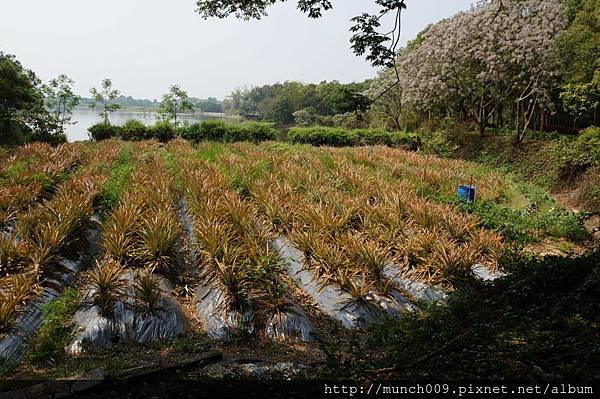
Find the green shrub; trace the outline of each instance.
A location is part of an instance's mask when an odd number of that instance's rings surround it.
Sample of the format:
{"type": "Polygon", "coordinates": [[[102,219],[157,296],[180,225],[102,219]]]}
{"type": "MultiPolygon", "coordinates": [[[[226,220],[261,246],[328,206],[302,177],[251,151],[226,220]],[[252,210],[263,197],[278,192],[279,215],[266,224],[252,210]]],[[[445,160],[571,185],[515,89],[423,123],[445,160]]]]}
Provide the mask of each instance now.
{"type": "Polygon", "coordinates": [[[315,127],[301,128],[291,128],[287,136],[292,143],[309,144],[317,146],[352,146],[357,144],[357,139],[353,133],[345,129],[316,126],[315,127]]]}
{"type": "Polygon", "coordinates": [[[98,123],[88,128],[89,135],[92,140],[97,141],[108,139],[120,136],[120,127],[109,124],[103,123],[98,123]]]}
{"type": "Polygon", "coordinates": [[[591,167],[600,166],[600,128],[594,127],[590,127],[582,132],[575,140],[563,139],[555,152],[555,157],[559,165],[561,176],[562,178],[573,179],[586,170],[591,167]]]}
{"type": "Polygon", "coordinates": [[[505,238],[523,244],[533,243],[544,237],[564,238],[576,241],[580,241],[590,238],[583,224],[583,215],[555,208],[539,213],[532,209],[516,209],[485,200],[481,200],[474,203],[461,205],[464,211],[475,214],[481,220],[484,227],[501,232],[505,238]]]}
{"type": "Polygon", "coordinates": [[[123,140],[132,141],[138,141],[143,140],[148,138],[148,129],[145,124],[137,120],[132,119],[123,124],[120,129],[121,137],[123,140]]]}
{"type": "Polygon", "coordinates": [[[341,128],[336,128],[318,126],[306,128],[292,128],[287,135],[291,142],[295,143],[308,144],[319,146],[334,146],[338,147],[345,146],[372,145],[385,145],[394,147],[401,146],[405,146],[415,150],[419,148],[421,144],[418,136],[404,132],[391,132],[381,129],[361,129],[349,130],[341,128]]]}
{"type": "Polygon", "coordinates": [[[178,134],[183,138],[190,141],[196,141],[194,142],[202,141],[201,134],[201,123],[196,122],[192,124],[179,127],[178,130],[178,134]]]}
{"type": "Polygon", "coordinates": [[[207,141],[223,141],[224,138],[227,132],[227,127],[224,121],[218,120],[207,120],[200,123],[195,123],[187,127],[182,128],[183,132],[182,137],[188,140],[196,142],[207,141]]]}
{"type": "Polygon", "coordinates": [[[251,122],[240,124],[227,123],[221,120],[207,120],[200,123],[196,123],[180,129],[180,135],[185,139],[196,142],[207,141],[237,142],[240,141],[250,141],[259,142],[269,140],[274,140],[276,137],[276,130],[272,128],[272,125],[267,123],[251,122]]]}
{"type": "Polygon", "coordinates": [[[166,121],[159,121],[154,125],[147,128],[148,133],[147,134],[148,138],[153,138],[161,142],[167,142],[174,138],[176,134],[176,130],[174,126],[170,122],[166,121]]]}
{"type": "Polygon", "coordinates": [[[454,154],[458,146],[451,141],[447,136],[446,132],[442,131],[439,131],[431,133],[425,133],[421,135],[423,140],[422,153],[434,155],[445,158],[451,158],[454,154]]]}
{"type": "Polygon", "coordinates": [[[249,136],[247,131],[239,124],[225,124],[225,130],[226,130],[225,134],[221,140],[227,142],[232,142],[249,141],[249,136]]]}
{"type": "Polygon", "coordinates": [[[67,142],[67,137],[65,133],[59,134],[51,133],[36,131],[38,132],[32,132],[30,136],[30,141],[44,142],[53,145],[57,145],[62,144],[67,142]]]}
{"type": "Polygon", "coordinates": [[[277,130],[273,128],[272,124],[268,123],[260,122],[246,122],[242,124],[242,128],[247,132],[248,137],[251,141],[258,142],[266,141],[275,140],[277,135],[277,130]]]}
{"type": "MultiPolygon", "coordinates": [[[[598,351],[598,316],[600,308],[600,251],[576,259],[548,256],[541,260],[518,256],[504,257],[501,265],[511,273],[491,284],[483,284],[478,289],[458,290],[452,294],[447,302],[400,320],[390,320],[372,327],[364,346],[358,346],[350,339],[351,344],[338,351],[348,355],[348,347],[352,344],[353,359],[369,359],[367,368],[378,369],[392,366],[396,372],[390,378],[425,379],[432,375],[442,375],[449,380],[478,379],[484,380],[490,376],[501,376],[509,380],[527,379],[531,373],[530,365],[536,365],[548,375],[559,375],[565,379],[594,379],[599,374],[598,351]],[[368,348],[376,348],[382,357],[364,355],[368,348]]],[[[343,361],[343,370],[336,369],[336,378],[357,371],[352,361],[343,361]]]]}

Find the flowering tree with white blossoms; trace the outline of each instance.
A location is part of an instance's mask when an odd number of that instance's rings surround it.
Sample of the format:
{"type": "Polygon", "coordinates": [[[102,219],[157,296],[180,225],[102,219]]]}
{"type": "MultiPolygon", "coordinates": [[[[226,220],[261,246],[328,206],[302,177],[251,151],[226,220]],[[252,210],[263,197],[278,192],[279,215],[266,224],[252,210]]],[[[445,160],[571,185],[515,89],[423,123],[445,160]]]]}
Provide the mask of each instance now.
{"type": "MultiPolygon", "coordinates": [[[[520,141],[535,115],[540,120],[538,125],[543,125],[545,116],[554,111],[560,80],[560,65],[556,49],[556,38],[566,28],[567,22],[561,0],[486,0],[480,2],[469,11],[463,12],[430,27],[415,46],[401,52],[396,62],[401,82],[394,95],[401,93],[402,107],[409,105],[417,112],[426,115],[448,116],[458,119],[476,122],[478,133],[482,135],[493,117],[501,127],[510,119],[516,128],[516,139],[520,141]],[[510,118],[506,118],[506,109],[511,110],[510,118]]],[[[377,93],[377,86],[386,87],[388,79],[385,71],[372,85],[371,90],[377,93]]],[[[390,117],[397,120],[397,110],[390,110],[390,117]]],[[[377,102],[389,99],[389,95],[377,102]]]]}

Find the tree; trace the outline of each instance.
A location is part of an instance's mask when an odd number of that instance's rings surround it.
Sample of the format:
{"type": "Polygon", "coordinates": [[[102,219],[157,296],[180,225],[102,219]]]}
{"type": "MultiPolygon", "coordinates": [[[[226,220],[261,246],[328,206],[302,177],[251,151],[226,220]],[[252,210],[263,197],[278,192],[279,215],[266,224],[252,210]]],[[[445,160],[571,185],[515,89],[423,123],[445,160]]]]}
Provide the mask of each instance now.
{"type": "MultiPolygon", "coordinates": [[[[403,92],[402,83],[394,87],[373,103],[370,110],[370,114],[374,122],[387,128],[387,127],[400,131],[403,127],[403,117],[406,113],[403,107],[403,92]]],[[[392,69],[388,69],[381,72],[375,82],[371,84],[364,94],[368,97],[375,98],[381,91],[381,87],[389,87],[396,78],[392,69]]]]}
{"type": "Polygon", "coordinates": [[[52,130],[57,134],[63,134],[65,130],[65,126],[77,123],[71,121],[71,114],[74,107],[79,103],[81,98],[73,92],[73,87],[74,81],[62,73],[58,78],[52,80],[46,85],[42,89],[45,99],[45,104],[48,115],[48,125],[54,127],[52,130]]]}
{"type": "MultiPolygon", "coordinates": [[[[390,75],[398,74],[402,90],[394,94],[402,103],[402,109],[416,112],[421,118],[432,119],[452,118],[473,123],[481,136],[494,118],[497,125],[504,126],[509,119],[515,128],[515,140],[522,141],[526,130],[534,124],[542,130],[547,116],[556,111],[557,91],[560,85],[560,72],[556,42],[558,36],[565,28],[568,23],[561,0],[488,0],[481,2],[470,11],[463,12],[433,25],[420,34],[416,41],[400,51],[395,68],[380,76],[371,91],[377,93],[389,85],[390,75]],[[505,110],[513,111],[508,119],[505,110]]],[[[398,119],[397,110],[385,111],[385,107],[379,107],[393,119],[398,119]]]]}
{"type": "Polygon", "coordinates": [[[307,126],[314,125],[317,120],[317,113],[314,107],[307,107],[296,111],[293,113],[293,117],[295,124],[300,125],[307,126]]]}
{"type": "Polygon", "coordinates": [[[170,87],[168,94],[163,95],[158,112],[159,116],[164,120],[169,121],[173,120],[176,127],[177,125],[177,114],[187,110],[193,110],[193,105],[186,91],[182,90],[177,84],[170,87]]]}
{"type": "Polygon", "coordinates": [[[23,133],[29,130],[27,125],[33,115],[42,108],[43,100],[43,96],[40,89],[40,81],[33,71],[24,68],[20,62],[13,56],[0,52],[0,143],[5,144],[18,143],[24,141],[23,133]]]}
{"type": "Polygon", "coordinates": [[[569,27],[560,37],[558,42],[561,58],[561,71],[564,81],[561,96],[565,109],[574,115],[576,119],[592,115],[594,124],[600,125],[600,3],[596,0],[570,0],[568,13],[573,22],[569,27]]]}
{"type": "Polygon", "coordinates": [[[105,124],[110,124],[109,115],[110,113],[120,109],[120,105],[114,103],[114,100],[119,97],[120,93],[118,89],[113,89],[112,81],[107,78],[102,80],[100,89],[92,88],[90,92],[92,96],[92,101],[89,106],[92,109],[99,110],[99,114],[105,124]]]}

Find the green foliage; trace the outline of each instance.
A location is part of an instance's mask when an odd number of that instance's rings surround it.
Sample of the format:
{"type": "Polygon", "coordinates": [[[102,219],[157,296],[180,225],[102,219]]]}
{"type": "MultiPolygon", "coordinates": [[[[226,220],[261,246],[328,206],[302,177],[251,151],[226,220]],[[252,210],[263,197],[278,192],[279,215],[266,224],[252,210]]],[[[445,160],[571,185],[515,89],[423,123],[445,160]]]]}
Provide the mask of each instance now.
{"type": "Polygon", "coordinates": [[[101,202],[105,207],[110,208],[116,205],[133,169],[131,162],[132,153],[131,152],[131,147],[128,145],[121,150],[116,164],[111,170],[109,179],[100,196],[101,202]]]}
{"type": "Polygon", "coordinates": [[[267,123],[255,122],[244,122],[241,126],[245,132],[247,140],[252,141],[256,143],[264,141],[275,140],[277,135],[277,131],[273,128],[272,124],[267,123]]]}
{"type": "MultiPolygon", "coordinates": [[[[600,353],[598,342],[600,305],[600,253],[596,252],[576,259],[549,257],[539,260],[520,257],[504,258],[504,265],[511,273],[493,284],[483,285],[473,290],[458,292],[451,297],[448,303],[427,309],[425,314],[418,314],[399,321],[392,320],[372,328],[364,345],[353,349],[357,358],[365,359],[365,351],[375,347],[379,353],[385,354],[383,360],[372,359],[377,364],[369,364],[369,368],[395,367],[398,374],[410,379],[425,378],[432,375],[450,380],[469,379],[488,379],[492,376],[501,376],[510,380],[522,380],[541,377],[532,373],[537,368],[558,378],[584,380],[596,378],[599,372],[597,358],[600,353]],[[416,359],[421,359],[417,367],[413,366],[416,359]]],[[[348,373],[352,371],[345,369],[336,372],[348,373]]]]}
{"type": "Polygon", "coordinates": [[[517,209],[485,200],[481,200],[474,203],[462,205],[464,211],[475,214],[481,220],[484,227],[501,232],[505,238],[523,244],[532,243],[544,237],[566,238],[570,240],[579,241],[587,239],[589,235],[583,225],[583,215],[554,208],[544,211],[537,211],[533,208],[517,209]]]}
{"type": "Polygon", "coordinates": [[[123,140],[130,141],[140,141],[149,138],[148,129],[145,124],[137,120],[131,119],[133,120],[129,120],[122,125],[120,129],[120,135],[123,140]]]}
{"type": "Polygon", "coordinates": [[[363,129],[349,130],[340,128],[318,127],[312,127],[308,128],[293,128],[289,131],[288,136],[289,140],[293,143],[309,144],[319,146],[334,146],[338,147],[345,146],[371,145],[406,146],[415,149],[420,148],[420,140],[418,136],[404,132],[390,132],[379,129],[363,129]]]}
{"type": "Polygon", "coordinates": [[[182,90],[179,86],[175,85],[170,87],[169,92],[163,96],[158,112],[165,122],[173,122],[176,127],[178,123],[177,118],[178,113],[188,110],[193,110],[194,106],[189,97],[186,91],[182,90]]]}
{"type": "Polygon", "coordinates": [[[595,127],[591,127],[582,132],[575,141],[567,140],[563,140],[555,151],[554,155],[559,166],[561,176],[570,180],[589,168],[596,166],[600,166],[600,128],[595,127]]]}
{"type": "Polygon", "coordinates": [[[67,138],[66,134],[62,134],[43,131],[37,130],[39,131],[33,131],[29,136],[29,141],[40,142],[48,143],[55,146],[60,144],[67,143],[67,138]]]}
{"type": "Polygon", "coordinates": [[[5,128],[1,123],[7,120],[11,120],[16,118],[18,113],[26,111],[37,107],[43,102],[43,97],[39,87],[40,81],[32,71],[25,69],[19,61],[13,56],[0,52],[0,129],[5,128]]]}
{"type": "Polygon", "coordinates": [[[120,105],[115,103],[115,99],[119,97],[120,93],[118,89],[113,89],[112,82],[110,79],[103,79],[101,83],[100,89],[93,88],[89,90],[92,95],[92,102],[88,105],[92,109],[98,109],[100,117],[102,118],[104,124],[109,124],[109,114],[119,109],[120,105]]]}
{"type": "Polygon", "coordinates": [[[452,143],[452,141],[448,139],[446,132],[442,131],[438,131],[430,133],[424,133],[420,136],[422,139],[422,153],[436,155],[443,158],[452,158],[457,148],[456,144],[452,143]]]}
{"type": "Polygon", "coordinates": [[[34,73],[25,69],[13,56],[0,53],[0,83],[3,90],[2,91],[0,114],[3,119],[7,119],[15,113],[39,100],[39,94],[36,90],[37,79],[34,73]]]}
{"type": "Polygon", "coordinates": [[[78,291],[74,288],[70,288],[57,299],[46,304],[42,308],[42,321],[41,326],[32,340],[30,350],[28,356],[31,361],[36,362],[55,359],[61,355],[71,336],[71,330],[70,325],[72,318],[76,311],[80,302],[78,291]]]}
{"type": "Polygon", "coordinates": [[[558,45],[563,65],[562,71],[564,78],[567,83],[587,83],[591,81],[599,66],[598,61],[600,58],[600,6],[596,0],[580,0],[577,5],[571,6],[571,13],[574,17],[572,22],[568,29],[561,35],[558,41],[558,45]]]}
{"type": "Polygon", "coordinates": [[[114,137],[118,137],[120,134],[120,129],[118,126],[114,126],[108,123],[101,122],[94,125],[88,128],[89,135],[91,139],[95,141],[99,141],[109,139],[114,137]]]}
{"type": "Polygon", "coordinates": [[[147,128],[147,133],[146,138],[153,138],[161,142],[167,142],[174,138],[176,134],[176,130],[174,126],[168,121],[159,121],[154,125],[147,128]]]}
{"type": "Polygon", "coordinates": [[[598,114],[600,106],[600,3],[595,0],[568,0],[567,5],[567,12],[572,22],[567,30],[562,33],[558,41],[558,45],[562,66],[561,70],[565,84],[562,91],[561,96],[565,109],[577,118],[591,116],[596,113],[595,122],[599,123],[598,114]]]}
{"type": "Polygon", "coordinates": [[[34,174],[30,177],[31,180],[39,182],[42,186],[45,191],[49,190],[53,187],[54,187],[55,183],[53,179],[45,173],[41,172],[34,174]]]}
{"type": "Polygon", "coordinates": [[[269,123],[248,122],[241,124],[233,124],[218,120],[207,120],[200,123],[196,123],[180,129],[181,134],[183,138],[196,142],[207,141],[215,141],[230,142],[245,141],[260,142],[268,140],[274,140],[276,137],[276,132],[269,123]]]}
{"type": "Polygon", "coordinates": [[[316,124],[318,114],[316,110],[313,106],[308,106],[310,107],[303,108],[293,113],[293,116],[295,124],[301,126],[308,126],[316,124]]]}
{"type": "Polygon", "coordinates": [[[565,85],[560,95],[565,110],[577,118],[581,118],[594,112],[600,105],[600,84],[594,82],[590,83],[578,83],[565,85]]]}
{"type": "Polygon", "coordinates": [[[77,96],[72,93],[69,81],[64,75],[50,82],[48,86],[43,86],[40,81],[33,72],[24,68],[21,63],[12,56],[0,52],[0,145],[17,145],[29,141],[47,142],[54,145],[66,142],[66,137],[63,133],[65,125],[70,118],[70,111],[77,100],[77,96]],[[47,99],[45,104],[45,95],[47,99]]]}
{"type": "Polygon", "coordinates": [[[227,147],[220,143],[209,143],[204,145],[196,151],[195,151],[193,155],[195,158],[202,159],[212,162],[216,161],[220,156],[228,151],[227,147]]]}
{"type": "Polygon", "coordinates": [[[18,160],[10,165],[5,169],[1,173],[2,181],[11,179],[17,176],[26,169],[29,163],[27,160],[18,160]]]}
{"type": "Polygon", "coordinates": [[[6,376],[10,374],[17,366],[18,365],[8,360],[2,356],[0,356],[0,376],[6,376]]]}
{"type": "Polygon", "coordinates": [[[220,120],[207,120],[200,123],[195,123],[189,126],[180,129],[182,137],[188,140],[197,142],[204,141],[222,141],[226,133],[227,129],[225,122],[220,120]]]}
{"type": "Polygon", "coordinates": [[[322,117],[353,113],[364,108],[364,99],[360,94],[366,87],[366,83],[355,83],[345,84],[335,81],[316,84],[305,84],[293,81],[262,86],[243,91],[238,89],[230,95],[226,107],[230,113],[242,115],[256,114],[267,120],[279,123],[288,124],[295,123],[301,125],[311,125],[318,122],[322,117]]]}
{"type": "Polygon", "coordinates": [[[42,90],[45,98],[45,105],[47,112],[46,124],[48,127],[44,130],[53,134],[63,134],[67,126],[75,123],[71,121],[71,114],[74,107],[78,105],[80,101],[80,97],[73,92],[74,81],[62,73],[58,78],[51,80],[48,84],[43,86],[42,90]]]}

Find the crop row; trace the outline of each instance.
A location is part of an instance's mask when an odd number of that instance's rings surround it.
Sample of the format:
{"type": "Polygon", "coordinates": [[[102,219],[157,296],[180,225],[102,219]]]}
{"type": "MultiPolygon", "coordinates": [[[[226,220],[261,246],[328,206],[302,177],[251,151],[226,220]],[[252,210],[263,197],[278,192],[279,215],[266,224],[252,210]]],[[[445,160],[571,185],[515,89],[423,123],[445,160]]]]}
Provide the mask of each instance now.
{"type": "Polygon", "coordinates": [[[290,305],[286,289],[280,277],[281,272],[279,259],[275,253],[271,251],[269,230],[260,222],[255,206],[241,198],[232,188],[231,183],[222,172],[204,160],[178,158],[179,170],[184,171],[181,175],[185,199],[189,205],[189,210],[194,226],[195,244],[193,248],[199,256],[196,266],[202,285],[216,287],[224,296],[224,308],[217,311],[232,312],[242,315],[260,307],[267,316],[282,311],[290,305]]]}
{"type": "Polygon", "coordinates": [[[438,204],[421,198],[404,182],[379,169],[357,164],[339,152],[330,153],[327,158],[302,154],[279,154],[239,144],[235,147],[238,151],[219,158],[223,169],[233,171],[239,184],[238,188],[256,203],[262,214],[279,233],[289,236],[304,253],[314,271],[325,280],[333,281],[356,296],[366,295],[374,286],[385,292],[388,282],[383,276],[383,270],[389,262],[397,263],[413,276],[428,282],[451,284],[470,275],[474,263],[483,263],[494,269],[502,245],[499,237],[480,228],[477,220],[451,206],[438,204]]]}
{"type": "Polygon", "coordinates": [[[156,145],[149,143],[135,146],[136,153],[130,161],[133,171],[116,205],[108,214],[103,224],[102,235],[102,248],[104,253],[88,276],[93,289],[92,301],[99,309],[101,315],[108,316],[112,314],[115,304],[124,298],[127,281],[123,276],[127,269],[136,270],[134,283],[135,287],[135,300],[146,313],[154,313],[160,296],[159,282],[155,275],[177,276],[177,254],[178,244],[181,237],[181,229],[176,209],[176,198],[171,177],[166,170],[163,159],[156,155],[156,145]]]}
{"type": "Polygon", "coordinates": [[[54,147],[44,143],[32,143],[19,148],[16,153],[4,161],[0,167],[0,227],[4,227],[15,217],[17,212],[38,199],[45,193],[52,189],[56,184],[65,179],[67,174],[83,161],[84,151],[81,146],[69,145],[62,145],[54,147]]]}
{"type": "MultiPolygon", "coordinates": [[[[62,272],[59,260],[64,252],[68,249],[76,251],[78,247],[88,243],[81,242],[81,230],[89,222],[100,194],[108,178],[106,165],[114,161],[117,155],[115,145],[107,145],[96,149],[87,160],[83,167],[56,188],[54,195],[40,204],[32,204],[27,211],[21,212],[16,216],[15,224],[10,232],[3,232],[0,241],[0,333],[6,333],[12,328],[18,315],[23,311],[28,300],[39,292],[41,286],[50,283],[57,273],[62,272]]],[[[63,166],[69,163],[63,162],[63,166]]]]}

